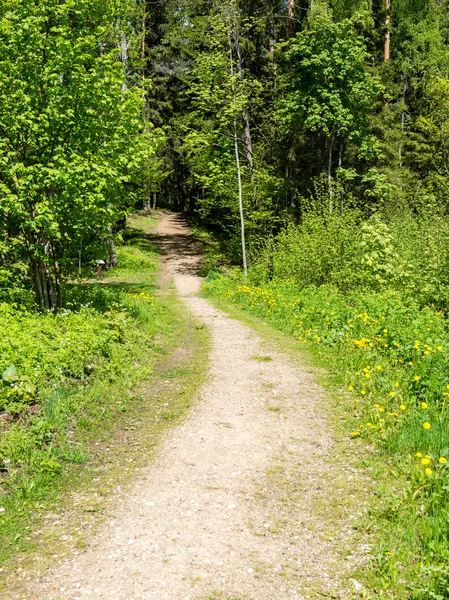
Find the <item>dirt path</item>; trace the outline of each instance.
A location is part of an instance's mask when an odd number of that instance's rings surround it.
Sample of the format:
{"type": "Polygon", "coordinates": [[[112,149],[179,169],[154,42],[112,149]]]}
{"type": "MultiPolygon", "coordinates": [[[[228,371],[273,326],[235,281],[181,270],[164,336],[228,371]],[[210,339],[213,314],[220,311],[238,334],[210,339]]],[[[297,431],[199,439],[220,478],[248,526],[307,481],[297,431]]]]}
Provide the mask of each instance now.
{"type": "Polygon", "coordinates": [[[335,547],[344,545],[348,523],[338,525],[338,540],[325,526],[329,516],[326,501],[334,474],[329,459],[333,444],[320,413],[325,394],[306,370],[296,365],[285,355],[267,348],[265,342],[247,326],[226,316],[197,295],[202,281],[195,275],[199,260],[195,246],[178,216],[166,214],[158,227],[158,243],[164,257],[165,277],[172,276],[182,301],[211,331],[213,344],[211,356],[210,378],[188,420],[167,434],[156,460],[148,466],[145,476],[128,495],[120,500],[116,516],[105,525],[86,551],[53,567],[43,580],[31,584],[25,600],[70,600],[90,598],[97,600],[197,600],[223,599],[284,600],[321,597],[348,598],[353,596],[339,583],[344,563],[335,547]],[[262,360],[268,353],[272,360],[262,360]]]}

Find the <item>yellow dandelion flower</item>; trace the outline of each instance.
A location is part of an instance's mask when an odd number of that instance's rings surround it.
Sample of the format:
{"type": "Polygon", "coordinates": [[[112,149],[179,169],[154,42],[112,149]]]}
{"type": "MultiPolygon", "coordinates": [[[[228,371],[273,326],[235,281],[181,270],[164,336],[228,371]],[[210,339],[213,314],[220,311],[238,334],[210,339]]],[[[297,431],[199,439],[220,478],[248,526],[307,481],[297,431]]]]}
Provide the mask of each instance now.
{"type": "Polygon", "coordinates": [[[440,457],[439,459],[439,463],[444,464],[448,461],[447,460],[445,457],[440,457]]]}
{"type": "Polygon", "coordinates": [[[359,392],[363,395],[367,394],[366,393],[366,390],[363,389],[359,392]]]}
{"type": "Polygon", "coordinates": [[[419,376],[414,376],[414,381],[416,382],[420,381],[421,377],[419,376]]]}
{"type": "Polygon", "coordinates": [[[441,346],[437,346],[437,350],[440,351],[442,351],[443,347],[441,346]]]}
{"type": "Polygon", "coordinates": [[[433,472],[431,468],[430,469],[429,467],[425,469],[426,476],[427,475],[429,476],[432,475],[433,472]]]}
{"type": "Polygon", "coordinates": [[[399,388],[399,382],[397,382],[396,381],[395,386],[396,389],[399,388]]]}
{"type": "Polygon", "coordinates": [[[396,393],[393,391],[389,393],[390,398],[391,397],[395,397],[396,393]]]}
{"type": "Polygon", "coordinates": [[[377,371],[381,371],[382,370],[382,366],[378,365],[377,364],[376,369],[377,371]]]}
{"type": "Polygon", "coordinates": [[[421,402],[421,407],[422,409],[426,409],[428,408],[428,404],[425,402],[421,402]]]}
{"type": "Polygon", "coordinates": [[[417,452],[415,456],[418,458],[422,458],[422,454],[421,452],[417,452]]]}
{"type": "Polygon", "coordinates": [[[401,404],[400,407],[401,410],[404,411],[406,410],[406,406],[405,404],[401,404]]]}
{"type": "Polygon", "coordinates": [[[353,391],[354,389],[355,388],[351,385],[349,385],[348,389],[349,391],[353,391]]]}
{"type": "Polygon", "coordinates": [[[427,422],[424,422],[423,424],[423,428],[427,430],[429,430],[431,428],[431,424],[427,422]]]}
{"type": "Polygon", "coordinates": [[[421,459],[421,464],[424,465],[429,465],[431,462],[430,458],[426,458],[428,457],[421,459]]]}

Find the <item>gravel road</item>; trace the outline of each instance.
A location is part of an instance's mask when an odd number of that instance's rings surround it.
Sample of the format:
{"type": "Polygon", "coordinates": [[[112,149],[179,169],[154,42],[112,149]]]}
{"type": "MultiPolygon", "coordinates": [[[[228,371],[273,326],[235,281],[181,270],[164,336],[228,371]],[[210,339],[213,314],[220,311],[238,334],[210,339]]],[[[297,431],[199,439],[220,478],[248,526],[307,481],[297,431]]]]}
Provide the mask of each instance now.
{"type": "Polygon", "coordinates": [[[148,600],[152,599],[187,600],[295,600],[325,596],[344,599],[353,597],[342,584],[346,564],[337,549],[346,543],[343,539],[348,526],[344,521],[336,525],[342,537],[328,536],[323,523],[329,520],[327,498],[333,479],[331,454],[334,443],[323,418],[326,393],[314,380],[314,374],[264,340],[248,326],[225,315],[198,295],[202,280],[195,275],[200,261],[196,247],[179,215],[164,214],[158,227],[156,240],[163,256],[163,278],[173,278],[180,299],[193,314],[210,329],[212,340],[209,377],[188,419],[167,433],[156,456],[146,468],[145,475],[119,503],[115,516],[107,521],[85,551],[56,564],[37,582],[30,582],[26,600],[148,600]]]}

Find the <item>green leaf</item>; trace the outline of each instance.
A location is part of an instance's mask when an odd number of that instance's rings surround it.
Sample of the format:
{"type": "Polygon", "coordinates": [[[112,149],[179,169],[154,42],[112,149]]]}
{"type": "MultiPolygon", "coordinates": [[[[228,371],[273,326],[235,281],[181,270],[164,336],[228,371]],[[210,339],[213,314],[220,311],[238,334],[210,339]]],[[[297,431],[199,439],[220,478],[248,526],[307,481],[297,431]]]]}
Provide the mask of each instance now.
{"type": "Polygon", "coordinates": [[[10,365],[3,371],[2,375],[2,379],[7,382],[17,381],[17,370],[15,366],[16,365],[10,365]]]}

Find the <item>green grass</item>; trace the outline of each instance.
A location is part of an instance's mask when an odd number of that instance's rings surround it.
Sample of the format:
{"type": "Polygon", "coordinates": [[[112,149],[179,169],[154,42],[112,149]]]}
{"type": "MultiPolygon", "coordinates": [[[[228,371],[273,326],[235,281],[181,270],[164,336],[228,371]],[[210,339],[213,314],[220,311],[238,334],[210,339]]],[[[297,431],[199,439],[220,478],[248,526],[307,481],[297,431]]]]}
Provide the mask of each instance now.
{"type": "Polygon", "coordinates": [[[367,598],[449,598],[449,503],[448,499],[449,473],[445,460],[449,453],[449,412],[447,407],[449,346],[447,323],[442,314],[401,300],[397,293],[344,295],[331,287],[313,287],[301,289],[292,282],[279,281],[263,286],[254,286],[238,278],[230,278],[213,274],[206,284],[204,294],[260,318],[293,338],[300,347],[330,370],[332,384],[339,393],[338,409],[339,425],[352,440],[355,455],[361,454],[365,469],[376,482],[369,515],[364,525],[375,539],[369,567],[356,574],[358,579],[363,578],[369,591],[367,598]]]}
{"type": "Polygon", "coordinates": [[[161,432],[185,416],[204,376],[208,342],[207,332],[185,314],[171,290],[159,290],[157,283],[159,258],[147,235],[155,223],[147,218],[132,219],[119,250],[120,267],[108,273],[104,283],[88,282],[73,286],[69,291],[71,309],[59,316],[12,312],[8,317],[10,327],[20,322],[23,334],[16,337],[15,354],[8,356],[8,363],[13,361],[20,377],[29,377],[37,363],[44,374],[35,379],[35,388],[27,399],[10,397],[0,413],[4,416],[0,444],[0,456],[5,469],[0,475],[0,562],[3,567],[4,586],[11,586],[6,577],[10,570],[31,558],[35,551],[42,555],[63,551],[66,544],[61,538],[68,537],[82,543],[79,524],[86,516],[86,510],[92,511],[96,523],[118,482],[123,486],[138,466],[144,465],[161,432]],[[24,352],[22,342],[28,342],[28,334],[34,338],[36,348],[44,347],[52,334],[58,341],[45,352],[24,352]],[[64,524],[53,528],[44,518],[49,511],[63,515],[64,524]],[[71,351],[67,350],[57,335],[74,336],[71,351]],[[184,360],[178,360],[172,351],[181,344],[186,350],[184,360]],[[88,500],[79,502],[72,498],[73,488],[88,500]],[[69,532],[67,536],[60,533],[65,529],[69,532]],[[85,344],[74,343],[81,338],[85,344]]]}
{"type": "Polygon", "coordinates": [[[251,357],[252,359],[257,361],[260,362],[269,362],[273,360],[274,359],[270,356],[267,356],[255,355],[251,357]]]}

